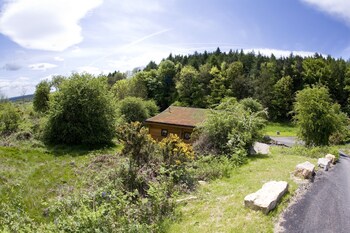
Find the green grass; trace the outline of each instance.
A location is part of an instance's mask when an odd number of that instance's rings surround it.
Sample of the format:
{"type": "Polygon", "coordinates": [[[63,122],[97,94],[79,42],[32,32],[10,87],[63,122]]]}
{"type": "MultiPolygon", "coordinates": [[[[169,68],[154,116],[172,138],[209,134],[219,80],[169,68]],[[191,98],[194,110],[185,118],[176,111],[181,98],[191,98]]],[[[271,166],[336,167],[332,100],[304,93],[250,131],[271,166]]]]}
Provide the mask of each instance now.
{"type": "Polygon", "coordinates": [[[68,193],[73,190],[80,189],[83,183],[79,169],[85,164],[90,161],[92,156],[107,153],[112,153],[120,149],[118,146],[108,148],[99,150],[89,150],[78,147],[74,148],[57,147],[45,149],[23,149],[4,147],[0,147],[0,202],[11,203],[14,205],[21,205],[28,216],[37,221],[46,221],[43,215],[43,211],[45,208],[45,203],[49,203],[53,199],[68,193]]]}
{"type": "Polygon", "coordinates": [[[264,130],[265,131],[265,135],[272,136],[288,137],[293,136],[297,136],[297,127],[291,123],[279,123],[269,122],[264,130]],[[281,133],[278,136],[277,132],[281,133]]]}
{"type": "Polygon", "coordinates": [[[317,160],[293,154],[293,150],[286,148],[280,148],[274,147],[270,156],[255,156],[249,158],[249,162],[241,167],[236,169],[232,172],[231,177],[217,180],[200,187],[196,192],[191,194],[198,198],[181,205],[178,210],[181,214],[180,220],[174,223],[169,225],[169,232],[199,232],[203,233],[208,232],[273,232],[274,222],[283,209],[287,206],[291,194],[297,189],[297,184],[291,178],[290,174],[298,163],[309,161],[316,164],[317,160]],[[245,196],[250,193],[257,191],[266,182],[271,180],[283,180],[289,182],[289,193],[282,200],[278,207],[267,215],[262,214],[260,211],[254,211],[244,207],[243,201],[245,196]]]}

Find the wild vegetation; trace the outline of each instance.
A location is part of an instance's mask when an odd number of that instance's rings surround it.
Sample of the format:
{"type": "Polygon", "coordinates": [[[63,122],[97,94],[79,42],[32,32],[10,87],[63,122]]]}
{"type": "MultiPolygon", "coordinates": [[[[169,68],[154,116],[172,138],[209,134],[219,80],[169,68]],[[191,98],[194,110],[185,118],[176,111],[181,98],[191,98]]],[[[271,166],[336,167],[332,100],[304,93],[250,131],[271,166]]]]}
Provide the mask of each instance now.
{"type": "MultiPolygon", "coordinates": [[[[10,102],[0,98],[0,135],[1,139],[0,156],[0,232],[157,232],[182,228],[171,223],[179,220],[178,197],[196,192],[198,181],[209,181],[221,178],[218,183],[234,179],[231,195],[239,196],[259,184],[255,179],[274,176],[266,170],[277,171],[275,178],[284,178],[290,173],[279,166],[281,158],[289,166],[300,158],[295,153],[311,157],[331,149],[327,147],[312,147],[320,145],[339,144],[349,141],[348,125],[350,65],[341,59],[325,58],[317,54],[313,57],[304,58],[291,55],[286,58],[267,57],[258,54],[235,51],[223,54],[219,49],[214,52],[184,56],[170,56],[159,64],[151,62],[142,71],[136,70],[131,77],[119,72],[98,76],[75,73],[68,77],[56,76],[52,80],[38,83],[33,102],[10,102]],[[171,105],[211,108],[207,120],[195,129],[193,146],[185,143],[176,135],[171,135],[159,142],[153,140],[141,122],[171,105]],[[249,148],[255,141],[261,140],[267,123],[267,132],[274,131],[289,132],[294,135],[298,126],[299,135],[311,149],[302,147],[294,148],[292,152],[277,151],[270,157],[249,156],[249,148]],[[258,170],[255,178],[245,179],[247,171],[258,170]],[[265,161],[270,161],[270,166],[267,170],[265,161]],[[238,189],[246,184],[249,189],[238,189]],[[277,153],[288,154],[282,158],[277,153]]],[[[249,226],[245,228],[237,221],[239,231],[252,230],[249,226]]],[[[271,218],[264,218],[263,222],[271,224],[271,218]]],[[[239,207],[236,212],[248,211],[239,207]]],[[[199,195],[204,190],[200,186],[199,195]]]]}

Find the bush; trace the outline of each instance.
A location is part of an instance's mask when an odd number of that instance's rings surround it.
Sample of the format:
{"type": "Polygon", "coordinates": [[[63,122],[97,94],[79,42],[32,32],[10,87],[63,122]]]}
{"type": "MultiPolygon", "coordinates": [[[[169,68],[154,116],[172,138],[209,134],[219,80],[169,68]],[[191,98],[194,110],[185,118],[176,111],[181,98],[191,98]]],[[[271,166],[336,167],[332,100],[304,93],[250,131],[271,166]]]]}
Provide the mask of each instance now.
{"type": "Polygon", "coordinates": [[[0,104],[0,133],[3,134],[9,134],[17,130],[19,125],[20,117],[19,111],[12,103],[8,102],[5,102],[0,104]]]}
{"type": "Polygon", "coordinates": [[[34,92],[33,106],[35,111],[38,112],[47,112],[49,109],[49,100],[50,88],[51,88],[50,84],[46,81],[41,81],[36,87],[35,94],[34,92]]]}
{"type": "Polygon", "coordinates": [[[164,165],[163,166],[164,169],[163,172],[175,185],[181,185],[180,189],[184,191],[192,189],[194,186],[194,179],[188,171],[189,163],[195,159],[195,155],[191,145],[185,143],[175,134],[171,134],[165,138],[159,143],[160,151],[164,165]]]}
{"type": "Polygon", "coordinates": [[[191,172],[192,176],[197,180],[202,180],[207,181],[216,179],[224,177],[229,177],[232,170],[235,166],[235,164],[232,160],[225,156],[223,156],[219,157],[210,155],[208,156],[200,156],[197,160],[193,161],[191,172]]]}
{"type": "Polygon", "coordinates": [[[245,155],[247,151],[254,141],[261,137],[261,131],[265,124],[266,111],[262,111],[254,112],[246,110],[244,105],[238,103],[234,100],[227,98],[213,111],[210,114],[208,118],[198,129],[196,134],[198,139],[194,145],[195,150],[200,154],[209,155],[207,154],[225,155],[232,157],[240,157],[245,155]]]}
{"type": "Polygon", "coordinates": [[[50,108],[48,119],[45,129],[44,136],[46,142],[60,144],[73,144],[98,145],[110,143],[115,133],[115,109],[111,101],[112,99],[107,87],[107,82],[105,78],[96,78],[88,74],[74,74],[62,83],[59,90],[53,96],[52,106],[50,108]]]}
{"type": "Polygon", "coordinates": [[[296,101],[294,105],[295,114],[294,119],[298,127],[299,132],[298,133],[300,138],[305,142],[307,146],[315,146],[328,145],[332,133],[335,137],[336,132],[339,135],[346,133],[348,131],[347,126],[348,124],[346,115],[340,111],[340,106],[337,104],[333,104],[328,91],[325,87],[318,87],[306,88],[296,94],[296,101]]]}
{"type": "Polygon", "coordinates": [[[118,104],[118,110],[119,116],[123,118],[123,120],[127,122],[127,123],[134,122],[139,121],[137,122],[142,122],[151,116],[155,115],[158,111],[158,108],[154,101],[145,101],[140,98],[134,97],[126,97],[125,99],[121,100],[118,104]]]}
{"type": "Polygon", "coordinates": [[[242,104],[245,110],[252,112],[252,113],[261,112],[264,110],[263,106],[256,100],[252,98],[247,98],[240,100],[240,104],[242,104]]]}

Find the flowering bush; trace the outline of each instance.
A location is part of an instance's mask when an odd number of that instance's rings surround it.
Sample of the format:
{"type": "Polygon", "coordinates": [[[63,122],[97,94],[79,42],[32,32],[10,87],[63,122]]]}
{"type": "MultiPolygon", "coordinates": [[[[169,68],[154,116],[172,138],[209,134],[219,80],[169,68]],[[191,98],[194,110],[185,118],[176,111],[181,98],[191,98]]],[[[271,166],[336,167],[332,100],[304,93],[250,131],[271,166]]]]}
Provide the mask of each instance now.
{"type": "Polygon", "coordinates": [[[179,166],[183,165],[187,162],[194,160],[195,156],[194,152],[191,145],[185,143],[175,134],[170,134],[170,135],[162,140],[159,144],[163,158],[164,162],[167,166],[179,166]]]}

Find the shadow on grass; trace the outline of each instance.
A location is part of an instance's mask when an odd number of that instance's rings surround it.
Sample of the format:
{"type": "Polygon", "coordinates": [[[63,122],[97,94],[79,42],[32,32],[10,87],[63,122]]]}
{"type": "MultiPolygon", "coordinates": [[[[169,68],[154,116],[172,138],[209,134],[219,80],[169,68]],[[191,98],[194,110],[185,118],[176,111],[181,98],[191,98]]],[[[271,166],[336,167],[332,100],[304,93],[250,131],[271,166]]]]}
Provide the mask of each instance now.
{"type": "Polygon", "coordinates": [[[249,161],[253,161],[261,159],[266,159],[270,158],[270,156],[262,154],[253,154],[255,155],[251,155],[247,156],[248,160],[249,161]]]}
{"type": "Polygon", "coordinates": [[[46,149],[48,153],[52,154],[55,156],[63,156],[68,155],[74,157],[78,156],[82,156],[90,154],[94,152],[106,153],[108,151],[119,150],[117,149],[121,147],[120,146],[119,144],[111,143],[110,144],[104,145],[63,145],[65,144],[59,145],[46,145],[46,149]]]}

